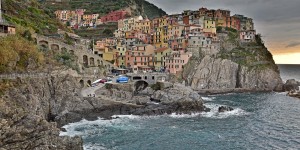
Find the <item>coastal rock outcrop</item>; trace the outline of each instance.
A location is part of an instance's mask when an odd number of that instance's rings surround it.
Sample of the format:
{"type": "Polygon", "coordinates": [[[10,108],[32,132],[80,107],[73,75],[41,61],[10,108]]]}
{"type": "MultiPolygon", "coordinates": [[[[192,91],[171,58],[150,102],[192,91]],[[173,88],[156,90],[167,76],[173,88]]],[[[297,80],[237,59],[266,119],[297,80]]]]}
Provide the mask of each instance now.
{"type": "Polygon", "coordinates": [[[300,82],[299,82],[294,79],[289,79],[289,81],[288,79],[284,85],[283,84],[283,89],[286,91],[299,90],[300,82]]]}
{"type": "Polygon", "coordinates": [[[292,90],[288,92],[287,95],[291,97],[299,98],[300,100],[300,91],[299,91],[292,90]]]}
{"type": "Polygon", "coordinates": [[[67,101],[74,98],[72,90],[75,86],[72,85],[73,82],[68,79],[68,75],[62,78],[51,77],[53,78],[45,78],[40,80],[28,79],[30,80],[20,79],[17,81],[10,81],[5,84],[10,84],[13,86],[2,95],[0,99],[0,147],[3,149],[39,149],[50,150],[59,149],[82,150],[82,141],[80,137],[76,137],[72,138],[68,137],[60,137],[59,134],[60,131],[56,122],[54,122],[56,116],[67,101]]]}
{"type": "MultiPolygon", "coordinates": [[[[116,109],[116,111],[112,112],[113,115],[120,114],[127,115],[125,114],[144,115],[159,115],[167,113],[167,114],[174,113],[184,113],[201,112],[207,109],[203,106],[203,101],[198,93],[193,91],[191,88],[178,84],[176,84],[171,87],[161,90],[157,90],[155,91],[149,87],[142,91],[136,94],[130,90],[129,85],[124,84],[124,85],[120,84],[118,85],[114,85],[106,87],[96,91],[96,95],[103,101],[103,99],[110,99],[110,103],[111,102],[122,104],[121,109],[116,109]],[[122,108],[126,106],[126,110],[122,108]]],[[[107,117],[110,115],[102,115],[99,113],[101,117],[107,117]]]]}
{"type": "Polygon", "coordinates": [[[217,93],[216,90],[221,93],[225,92],[229,89],[243,89],[246,91],[282,91],[282,81],[279,74],[276,70],[270,68],[256,69],[240,65],[232,61],[227,59],[215,58],[209,56],[205,56],[201,61],[195,60],[190,60],[189,64],[184,69],[183,77],[190,86],[195,90],[199,91],[203,90],[207,91],[212,90],[217,93]]]}
{"type": "Polygon", "coordinates": [[[233,111],[234,109],[230,107],[226,106],[222,106],[218,108],[218,112],[221,113],[222,112],[233,111]]]}

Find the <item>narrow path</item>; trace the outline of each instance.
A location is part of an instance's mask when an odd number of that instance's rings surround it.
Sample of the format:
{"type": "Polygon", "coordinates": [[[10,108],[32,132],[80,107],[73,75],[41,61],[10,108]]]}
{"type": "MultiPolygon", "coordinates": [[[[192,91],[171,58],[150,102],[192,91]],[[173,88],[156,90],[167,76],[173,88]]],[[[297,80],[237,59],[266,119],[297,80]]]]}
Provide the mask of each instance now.
{"type": "Polygon", "coordinates": [[[101,88],[105,86],[105,84],[99,84],[98,86],[94,87],[90,87],[86,88],[81,91],[81,95],[84,97],[94,97],[95,93],[95,91],[96,91],[101,88]]]}

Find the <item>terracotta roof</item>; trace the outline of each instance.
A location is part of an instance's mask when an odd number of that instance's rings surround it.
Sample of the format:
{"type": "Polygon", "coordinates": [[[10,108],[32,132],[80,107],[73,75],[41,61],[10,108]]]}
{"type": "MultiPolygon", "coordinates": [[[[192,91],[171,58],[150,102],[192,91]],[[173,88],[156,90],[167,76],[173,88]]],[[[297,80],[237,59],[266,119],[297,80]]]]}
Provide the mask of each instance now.
{"type": "Polygon", "coordinates": [[[168,50],[170,48],[163,47],[165,48],[160,48],[154,51],[157,52],[162,52],[168,50]]]}

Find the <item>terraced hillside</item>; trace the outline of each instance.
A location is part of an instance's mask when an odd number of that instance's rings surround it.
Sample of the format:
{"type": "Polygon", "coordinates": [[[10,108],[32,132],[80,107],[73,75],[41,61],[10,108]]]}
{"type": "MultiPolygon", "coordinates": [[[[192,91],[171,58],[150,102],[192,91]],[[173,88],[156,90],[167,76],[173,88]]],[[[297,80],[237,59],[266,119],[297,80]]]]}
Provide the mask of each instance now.
{"type": "Polygon", "coordinates": [[[88,12],[93,13],[98,13],[101,15],[107,14],[111,11],[123,9],[128,8],[130,7],[132,11],[133,15],[141,15],[146,16],[151,19],[156,17],[160,17],[161,16],[166,15],[166,12],[154,5],[150,3],[145,0],[59,0],[60,2],[56,0],[40,0],[45,6],[46,7],[53,11],[61,9],[76,9],[80,8],[87,9],[88,12]]]}

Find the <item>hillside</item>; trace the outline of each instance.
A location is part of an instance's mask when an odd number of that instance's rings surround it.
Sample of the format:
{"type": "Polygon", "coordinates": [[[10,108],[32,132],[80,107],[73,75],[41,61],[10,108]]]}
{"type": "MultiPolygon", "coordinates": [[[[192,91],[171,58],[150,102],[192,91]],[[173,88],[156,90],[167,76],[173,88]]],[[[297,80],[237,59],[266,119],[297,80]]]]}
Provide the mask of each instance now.
{"type": "Polygon", "coordinates": [[[132,12],[132,15],[141,15],[146,16],[151,19],[156,17],[160,17],[161,16],[166,15],[166,12],[154,5],[150,3],[145,0],[62,0],[62,2],[57,2],[54,0],[40,0],[41,4],[42,3],[48,8],[52,11],[64,9],[78,9],[82,8],[87,10],[87,13],[99,13],[100,15],[104,15],[112,11],[123,9],[130,8],[132,12]]]}
{"type": "MultiPolygon", "coordinates": [[[[67,28],[58,21],[59,20],[54,19],[54,14],[51,12],[43,9],[43,7],[35,0],[29,0],[25,1],[17,0],[2,0],[3,8],[5,12],[4,17],[7,21],[20,27],[34,30],[36,32],[42,34],[49,34],[56,33],[58,28],[59,29],[67,30],[67,28]]],[[[19,30],[22,28],[18,28],[19,30]]]]}
{"type": "Polygon", "coordinates": [[[226,93],[240,90],[243,91],[282,91],[282,81],[279,74],[279,70],[273,59],[272,55],[265,46],[260,34],[256,35],[254,42],[244,43],[239,42],[238,32],[230,28],[229,30],[224,32],[228,35],[224,38],[220,38],[220,50],[210,54],[205,55],[205,51],[200,49],[199,55],[198,56],[194,54],[190,60],[184,67],[182,75],[182,79],[186,81],[186,83],[194,89],[200,92],[215,93],[226,93]]]}

